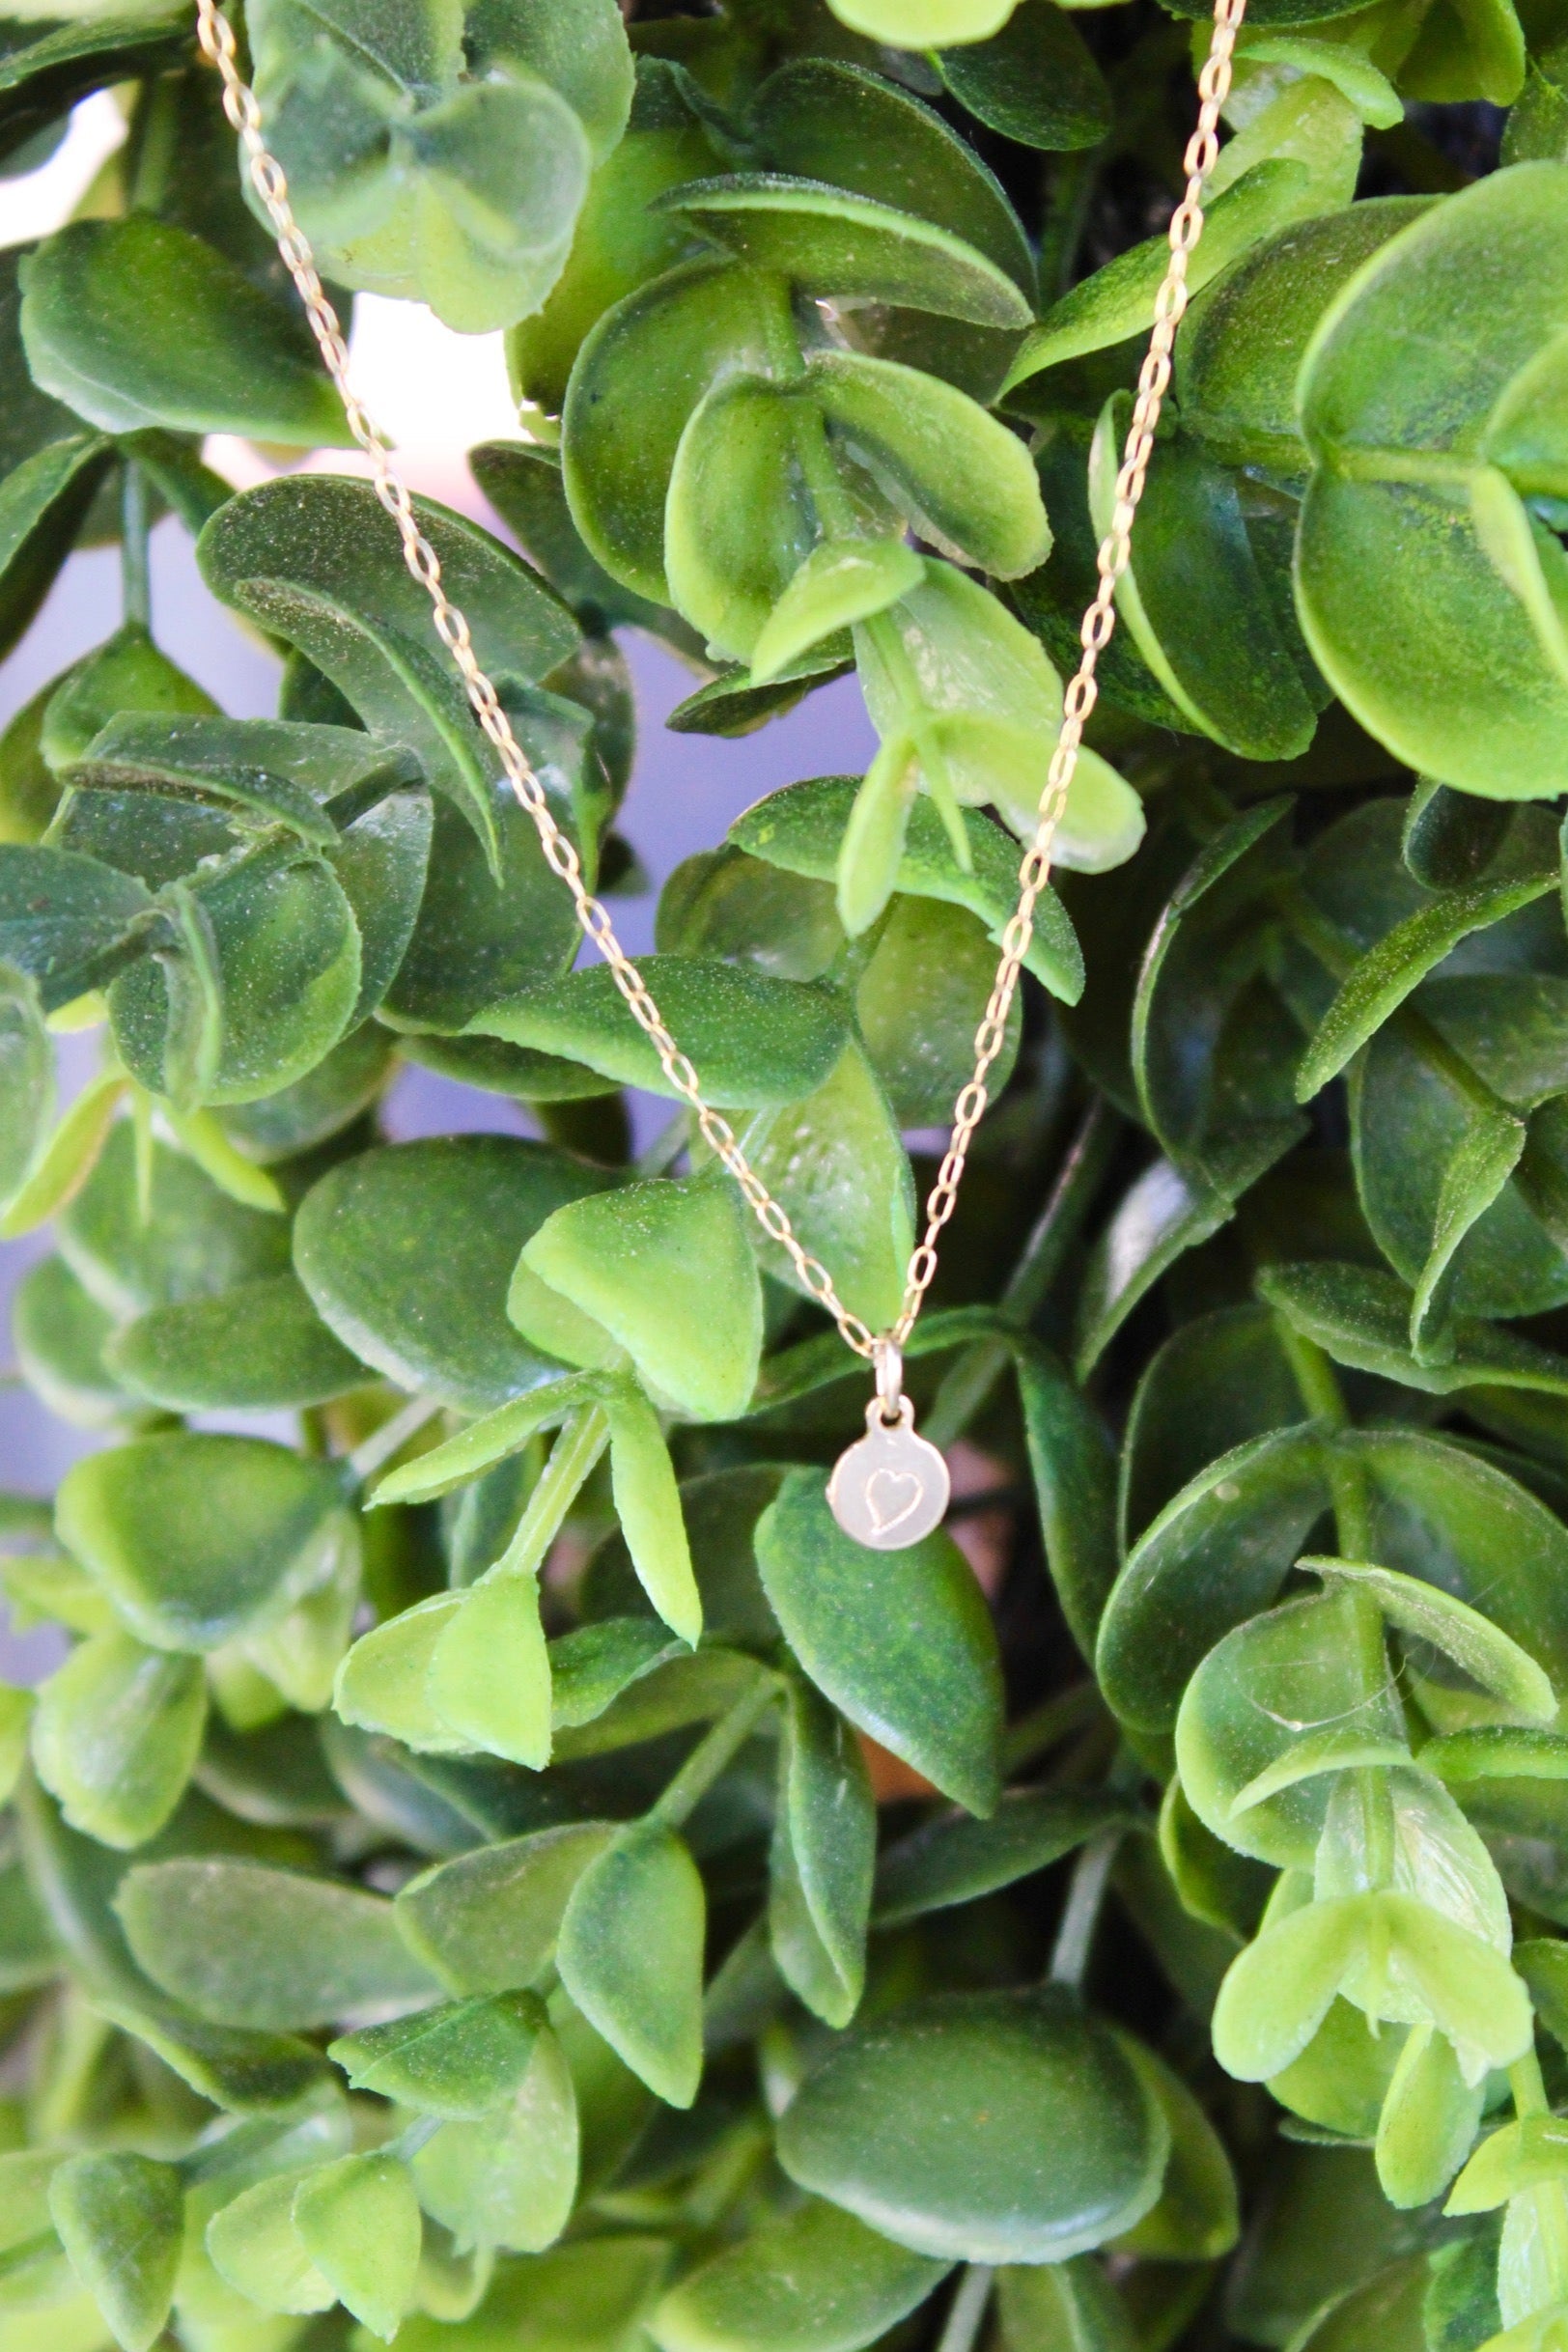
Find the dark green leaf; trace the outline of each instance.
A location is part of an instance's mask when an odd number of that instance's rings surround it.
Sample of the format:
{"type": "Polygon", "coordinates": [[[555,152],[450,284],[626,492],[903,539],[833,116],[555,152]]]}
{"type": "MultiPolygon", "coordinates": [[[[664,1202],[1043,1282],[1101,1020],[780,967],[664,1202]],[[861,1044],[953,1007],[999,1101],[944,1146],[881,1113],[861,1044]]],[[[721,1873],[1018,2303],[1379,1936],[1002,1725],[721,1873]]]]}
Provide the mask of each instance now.
{"type": "Polygon", "coordinates": [[[138,881],[89,857],[50,848],[0,843],[0,959],[35,979],[44,1010],[50,1012],[97,983],[125,940],[147,929],[154,918],[153,899],[138,881]]]}
{"type": "Polygon", "coordinates": [[[103,431],[119,434],[158,426],[183,433],[236,433],[280,442],[350,444],[351,437],[308,332],[204,240],[138,210],[120,220],[79,221],[43,241],[22,268],[21,329],[30,367],[42,385],[103,431]]]}
{"type": "Polygon", "coordinates": [[[767,1594],[796,1656],[826,1697],[854,1722],[975,1813],[990,1813],[997,1802],[1001,1694],[994,1631],[971,1572],[950,1539],[939,1532],[900,1553],[873,1554],[842,1533],[830,1515],[820,1471],[793,1471],[756,1529],[757,1557],[767,1594]]]}
{"type": "Polygon", "coordinates": [[[211,1298],[155,1308],[117,1331],[105,1362],[132,1392],[181,1412],[214,1409],[267,1410],[323,1403],[366,1383],[366,1367],[332,1336],[294,1274],[284,1274],[236,1287],[211,1298]]]}
{"type": "MultiPolygon", "coordinates": [[[[666,1021],[696,1066],[709,1096],[734,1108],[790,1103],[809,1095],[826,1079],[844,1052],[849,1014],[832,990],[773,980],[742,967],[693,958],[657,956],[640,958],[638,967],[666,1021]]],[[[673,1095],[652,1044],[633,1020],[606,966],[595,964],[559,982],[492,1003],[469,1023],[471,1030],[587,1063],[618,1082],[673,1095]]]]}
{"type": "Polygon", "coordinates": [[[1053,152],[1096,146],[1111,126],[1111,100],[1102,74],[1069,17],[1050,0],[1022,0],[1002,29],[983,43],[943,51],[938,66],[947,88],[968,111],[989,127],[1022,144],[1053,152]]]}
{"type": "Polygon", "coordinates": [[[890,1925],[976,1900],[1046,1868],[1100,1832],[1127,1819],[1126,1808],[1114,1798],[1083,1790],[1009,1790],[989,1819],[979,1822],[955,1813],[926,1824],[883,1852],[876,1876],[875,1916],[878,1925],[890,1925]]]}
{"type": "Polygon", "coordinates": [[[863,1986],[876,1839],[875,1805],[865,1764],[853,1731],[807,1684],[792,1679],[787,1692],[787,1710],[770,1871],[770,1925],[773,1954],[780,1973],[807,2005],[833,2027],[846,2025],[855,2012],[863,1986]]]}

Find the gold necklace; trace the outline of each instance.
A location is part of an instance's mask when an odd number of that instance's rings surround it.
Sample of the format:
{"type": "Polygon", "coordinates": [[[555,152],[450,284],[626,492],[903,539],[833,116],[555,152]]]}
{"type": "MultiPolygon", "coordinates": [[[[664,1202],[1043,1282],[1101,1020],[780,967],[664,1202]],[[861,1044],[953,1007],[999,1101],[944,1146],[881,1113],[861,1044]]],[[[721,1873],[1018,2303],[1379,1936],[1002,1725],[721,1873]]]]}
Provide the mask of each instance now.
{"type": "Polygon", "coordinates": [[[368,460],[376,494],[398,529],[407,569],[430,596],[434,625],[462,679],[475,717],[496,751],[512,790],[537,828],[546,861],[572,893],[582,933],[602,953],[629,1009],[653,1045],[669,1084],[693,1111],[701,1135],[738,1185],[767,1234],[786,1250],[803,1290],[830,1313],[847,1346],[876,1368],[876,1392],[866,1410],[867,1434],[840,1457],[827,1486],[828,1501],[843,1530],[867,1548],[895,1551],[916,1542],[939,1525],[949,1501],[949,1472],[940,1452],[914,1431],[912,1403],[903,1392],[903,1353],[937,1270],[938,1239],[956,1205],[970,1144],[989,1103],[987,1077],[1000,1050],[1087,720],[1098,697],[1097,664],[1116,627],[1115,589],[1130,561],[1132,531],[1170,376],[1173,340],[1189,299],[1186,269],[1204,228],[1202,189],[1218,157],[1218,125],[1232,80],[1235,44],[1247,0],[1216,0],[1210,49],[1198,80],[1200,114],[1183,159],[1187,189],[1169,223],[1169,262],[1159,293],[1107,531],[1097,553],[1098,585],[1080,628],[1081,659],[1064,693],[1062,721],[1039,806],[1036,831],[1021,861],[1018,905],[1004,931],[995,981],[976,1036],[974,1072],[957,1099],[949,1146],[926,1204],[926,1228],[909,1262],[900,1316],[880,1334],[845,1306],[826,1267],[803,1247],[785,1211],[748,1162],[727,1119],[706,1101],[695,1069],[666,1026],[640,974],[618,942],[607,909],[586,888],[576,849],[559,826],[489,677],[475,658],[467,620],[445,593],[438,556],[421,530],[383,433],[352,389],[347,343],[289,199],[285,172],[266,145],[258,102],[238,69],[234,30],[217,0],[197,0],[199,46],[222,78],[224,107],[353,434],[368,460]]]}

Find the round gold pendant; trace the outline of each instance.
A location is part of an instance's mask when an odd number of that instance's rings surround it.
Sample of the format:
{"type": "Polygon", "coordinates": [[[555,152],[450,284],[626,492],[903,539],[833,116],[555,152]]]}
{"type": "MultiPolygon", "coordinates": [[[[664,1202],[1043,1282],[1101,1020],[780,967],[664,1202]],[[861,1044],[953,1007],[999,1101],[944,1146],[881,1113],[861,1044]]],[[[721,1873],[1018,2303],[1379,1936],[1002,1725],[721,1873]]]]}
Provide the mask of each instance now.
{"type": "Polygon", "coordinates": [[[882,1416],[882,1407],[874,1401],[867,1413],[867,1436],[849,1448],[838,1460],[826,1489],[828,1503],[840,1526],[855,1541],[878,1552],[903,1549],[917,1542],[940,1525],[950,1498],[950,1478],[943,1456],[912,1428],[912,1406],[901,1399],[900,1418],[890,1426],[882,1416]]]}

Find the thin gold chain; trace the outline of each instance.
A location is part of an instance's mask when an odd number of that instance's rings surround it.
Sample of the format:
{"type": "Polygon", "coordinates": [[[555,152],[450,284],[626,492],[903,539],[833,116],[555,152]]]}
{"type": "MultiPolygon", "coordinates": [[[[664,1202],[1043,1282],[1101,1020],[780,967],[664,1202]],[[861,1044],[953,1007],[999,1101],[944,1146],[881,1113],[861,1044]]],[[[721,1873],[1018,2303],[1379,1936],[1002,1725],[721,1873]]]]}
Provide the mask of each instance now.
{"type": "Polygon", "coordinates": [[[602,953],[623,998],[657,1052],[667,1081],[693,1112],[702,1136],[737,1184],[767,1234],[786,1251],[803,1289],[831,1314],[848,1347],[867,1360],[903,1347],[937,1271],[938,1236],[952,1216],[972,1138],[989,1104],[988,1076],[1000,1051],[1087,720],[1098,699],[1097,662],[1115,630],[1115,589],[1130,561],[1131,534],[1169,381],[1174,335],[1188,304],[1187,265],[1203,230],[1202,189],[1218,158],[1218,122],[1231,84],[1235,43],[1247,0],[1216,0],[1211,48],[1199,77],[1200,113],[1185,155],[1186,192],[1169,224],[1170,252],[1117,483],[1110,527],[1097,552],[1098,588],[1080,628],[1081,658],[1064,695],[1063,718],[1042,796],[1034,838],[1021,863],[1019,903],[1005,929],[995,982],[976,1037],[974,1073],[956,1101],[950,1144],[927,1201],[925,1233],[909,1262],[901,1314],[881,1338],[842,1302],[827,1269],[802,1246],[788,1215],[748,1162],[728,1120],[705,1100],[696,1070],[669,1031],[640,973],[616,938],[608,910],[586,886],[576,848],[559,826],[491,682],[475,657],[468,621],[446,594],[439,558],[417,521],[408,490],[396,469],[387,438],[351,385],[347,341],[289,197],[285,172],[266,145],[259,103],[239,70],[234,30],[217,0],[197,0],[199,45],[222,77],[224,109],[241,143],[250,179],[269,219],[354,438],[368,458],[375,493],[398,529],[406,567],[430,597],[434,627],[461,675],[470,703],[518,801],[535,825],[547,864],[571,891],[581,932],[602,953]]]}

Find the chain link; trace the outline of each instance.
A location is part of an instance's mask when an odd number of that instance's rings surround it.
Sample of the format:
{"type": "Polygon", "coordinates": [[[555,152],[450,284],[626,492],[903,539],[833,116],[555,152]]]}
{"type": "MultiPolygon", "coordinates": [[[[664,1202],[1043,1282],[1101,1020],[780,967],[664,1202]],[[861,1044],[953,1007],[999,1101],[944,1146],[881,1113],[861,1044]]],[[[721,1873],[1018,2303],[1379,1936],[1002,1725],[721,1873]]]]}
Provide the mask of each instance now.
{"type": "Polygon", "coordinates": [[[1200,114],[1183,162],[1188,185],[1169,227],[1170,254],[1117,480],[1110,527],[1097,553],[1098,588],[1081,626],[1082,659],[1065,691],[1062,723],[1049,769],[1034,836],[1020,866],[1018,905],[1004,931],[996,978],[976,1037],[974,1073],[956,1101],[950,1144],[927,1202],[925,1235],[910,1256],[900,1317],[881,1338],[842,1302],[827,1269],[802,1246],[787,1213],[747,1160],[728,1120],[705,1100],[695,1068],[671,1035],[637,967],[620,947],[609,911],[585,884],[577,850],[561,828],[490,678],[475,658],[467,619],[446,594],[439,556],[421,528],[385,435],[352,387],[347,341],[290,201],[285,172],[265,143],[260,107],[239,68],[234,31],[218,0],[196,0],[200,47],[221,77],[226,112],[356,441],[368,460],[375,493],[399,531],[406,565],[432,600],[434,625],[461,676],[478,723],[494,749],[512,790],[536,827],[546,860],[572,894],[582,934],[602,952],[628,1008],[655,1049],[667,1081],[694,1114],[699,1134],[736,1182],[766,1233],[787,1252],[802,1289],[830,1314],[847,1345],[867,1361],[908,1340],[937,1270],[938,1238],[953,1213],[971,1142],[989,1103],[987,1077],[1003,1047],[1007,1024],[1089,715],[1098,697],[1097,663],[1115,628],[1115,589],[1130,561],[1131,535],[1171,372],[1171,350],[1188,300],[1187,265],[1203,230],[1202,188],[1218,155],[1218,122],[1231,84],[1235,43],[1247,0],[1216,0],[1211,46],[1199,78],[1200,114]]]}

